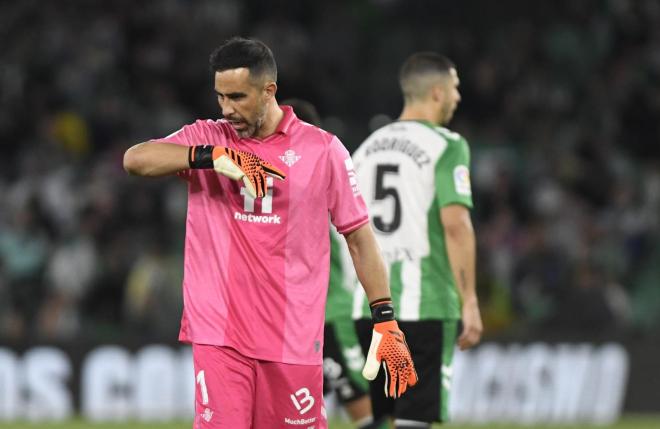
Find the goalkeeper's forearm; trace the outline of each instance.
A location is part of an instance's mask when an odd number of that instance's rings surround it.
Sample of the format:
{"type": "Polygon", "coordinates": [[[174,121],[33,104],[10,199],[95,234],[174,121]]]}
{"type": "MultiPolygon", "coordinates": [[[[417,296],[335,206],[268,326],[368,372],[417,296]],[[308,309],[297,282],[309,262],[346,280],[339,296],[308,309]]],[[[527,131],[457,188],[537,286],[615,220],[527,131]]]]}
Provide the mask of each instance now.
{"type": "Polygon", "coordinates": [[[141,176],[156,177],[170,175],[189,168],[188,155],[189,148],[184,146],[171,143],[149,142],[145,142],[133,146],[126,151],[124,155],[123,164],[124,168],[129,174],[141,176]]]}
{"type": "Polygon", "coordinates": [[[345,236],[358,278],[364,289],[369,302],[382,298],[390,296],[388,278],[386,268],[372,230],[370,224],[366,224],[345,236]]]}
{"type": "MultiPolygon", "coordinates": [[[[215,160],[225,154],[224,147],[210,145],[184,146],[171,143],[157,142],[150,141],[138,144],[128,149],[124,156],[124,167],[127,172],[134,175],[155,177],[173,174],[186,169],[218,169],[215,160]]],[[[232,171],[218,171],[237,180],[244,173],[236,168],[232,171]]],[[[227,159],[227,163],[233,162],[227,159]]]]}

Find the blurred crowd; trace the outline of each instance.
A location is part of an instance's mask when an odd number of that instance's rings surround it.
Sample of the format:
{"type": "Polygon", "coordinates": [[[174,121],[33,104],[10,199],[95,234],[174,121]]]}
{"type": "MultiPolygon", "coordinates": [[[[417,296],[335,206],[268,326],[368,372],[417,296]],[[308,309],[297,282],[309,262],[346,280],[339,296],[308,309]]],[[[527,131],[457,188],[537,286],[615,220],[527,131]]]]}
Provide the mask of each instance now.
{"type": "Polygon", "coordinates": [[[463,100],[451,126],[471,142],[475,210],[473,214],[478,240],[478,287],[487,335],[660,336],[660,3],[650,0],[528,2],[361,0],[338,2],[207,0],[112,1],[106,2],[24,0],[0,4],[0,338],[62,340],[80,337],[111,340],[136,335],[174,340],[180,318],[183,239],[186,204],[186,185],[174,178],[146,180],[127,176],[121,166],[123,152],[134,143],[166,135],[197,118],[219,117],[207,64],[211,50],[231,35],[256,36],[272,47],[280,70],[278,98],[299,97],[313,102],[322,114],[324,127],[337,134],[352,151],[374,128],[396,117],[402,105],[396,80],[399,63],[413,51],[434,50],[447,54],[458,66],[463,100]]]}

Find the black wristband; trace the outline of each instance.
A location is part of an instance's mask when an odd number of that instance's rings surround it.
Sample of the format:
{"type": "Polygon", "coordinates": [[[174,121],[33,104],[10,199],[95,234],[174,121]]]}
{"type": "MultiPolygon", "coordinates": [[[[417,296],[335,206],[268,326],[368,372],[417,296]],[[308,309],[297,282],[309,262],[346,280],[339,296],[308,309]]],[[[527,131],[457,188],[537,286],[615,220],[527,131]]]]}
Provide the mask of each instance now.
{"type": "Polygon", "coordinates": [[[372,318],[373,322],[376,323],[384,322],[394,320],[394,309],[391,298],[382,298],[374,301],[370,303],[372,318]]]}
{"type": "Polygon", "coordinates": [[[214,147],[213,145],[199,145],[197,146],[190,146],[188,152],[188,157],[189,167],[192,169],[208,169],[214,167],[212,154],[214,147]]]}

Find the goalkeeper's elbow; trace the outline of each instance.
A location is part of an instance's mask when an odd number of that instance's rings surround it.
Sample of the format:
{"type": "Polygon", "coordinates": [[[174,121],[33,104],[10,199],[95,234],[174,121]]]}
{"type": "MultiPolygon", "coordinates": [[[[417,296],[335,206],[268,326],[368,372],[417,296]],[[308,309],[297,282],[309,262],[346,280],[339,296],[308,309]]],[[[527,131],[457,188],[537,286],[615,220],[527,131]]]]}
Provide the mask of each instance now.
{"type": "Polygon", "coordinates": [[[142,156],[139,145],[135,145],[128,149],[125,153],[123,159],[123,167],[126,172],[131,175],[144,176],[149,176],[149,169],[144,156],[142,156]]]}
{"type": "Polygon", "coordinates": [[[172,172],[164,170],[162,166],[154,162],[153,157],[148,154],[145,150],[146,148],[145,143],[140,143],[128,149],[125,153],[123,159],[123,167],[126,172],[131,175],[147,177],[157,177],[169,174],[172,172]]]}

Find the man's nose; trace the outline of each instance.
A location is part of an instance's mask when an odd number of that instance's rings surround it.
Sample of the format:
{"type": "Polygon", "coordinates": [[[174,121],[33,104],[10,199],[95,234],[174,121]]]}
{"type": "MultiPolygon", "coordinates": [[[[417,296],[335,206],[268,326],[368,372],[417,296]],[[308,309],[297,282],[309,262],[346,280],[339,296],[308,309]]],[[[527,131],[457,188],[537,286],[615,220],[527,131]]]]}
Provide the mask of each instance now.
{"type": "Polygon", "coordinates": [[[222,103],[221,102],[221,107],[222,113],[224,117],[230,116],[236,112],[230,102],[226,102],[222,103]]]}

